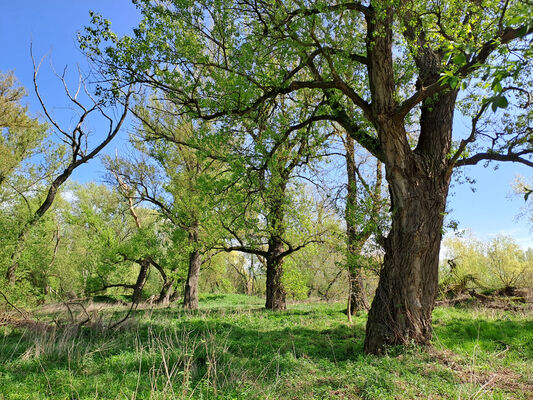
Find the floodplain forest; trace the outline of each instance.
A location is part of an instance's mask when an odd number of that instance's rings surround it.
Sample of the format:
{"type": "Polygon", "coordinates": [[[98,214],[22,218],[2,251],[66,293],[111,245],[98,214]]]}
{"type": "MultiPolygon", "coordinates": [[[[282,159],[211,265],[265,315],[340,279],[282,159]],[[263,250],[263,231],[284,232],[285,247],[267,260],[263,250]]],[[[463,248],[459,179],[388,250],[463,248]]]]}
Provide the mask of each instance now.
{"type": "MultiPolygon", "coordinates": [[[[66,74],[55,74],[64,94],[61,110],[49,104],[40,73],[48,64],[32,50],[33,88],[22,87],[13,71],[0,72],[0,399],[532,399],[533,388],[533,249],[521,247],[516,238],[498,233],[483,241],[448,215],[450,186],[472,184],[472,168],[491,168],[503,162],[533,168],[533,6],[529,0],[353,1],[131,0],[140,17],[130,34],[118,35],[105,15],[89,12],[75,39],[89,66],[73,83],[66,74]],[[40,108],[38,114],[25,105],[29,95],[40,108]],[[90,164],[90,178],[79,180],[79,171],[90,164]]],[[[510,190],[524,204],[519,218],[533,224],[533,180],[519,175],[510,190]]]]}

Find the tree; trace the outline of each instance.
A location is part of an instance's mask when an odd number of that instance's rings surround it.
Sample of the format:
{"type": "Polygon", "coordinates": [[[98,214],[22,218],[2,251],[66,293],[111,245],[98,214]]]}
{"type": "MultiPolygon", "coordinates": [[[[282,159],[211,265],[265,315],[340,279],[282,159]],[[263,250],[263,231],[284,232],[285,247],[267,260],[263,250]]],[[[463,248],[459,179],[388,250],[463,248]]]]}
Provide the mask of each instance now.
{"type": "Polygon", "coordinates": [[[487,270],[486,245],[468,233],[465,237],[453,237],[444,239],[444,244],[446,259],[446,263],[441,266],[440,283],[443,294],[448,295],[455,296],[468,289],[478,287],[486,282],[487,270]]]}
{"type": "MultiPolygon", "coordinates": [[[[266,272],[266,299],[265,308],[272,310],[286,310],[286,292],[283,281],[283,266],[285,258],[312,243],[319,242],[323,232],[314,231],[305,226],[305,216],[298,212],[297,201],[305,194],[302,186],[297,183],[307,167],[322,157],[319,151],[331,133],[318,126],[312,127],[311,120],[301,120],[301,111],[293,107],[294,99],[281,99],[281,102],[272,102],[254,114],[252,118],[243,119],[240,126],[229,131],[238,139],[226,141],[232,146],[226,151],[231,157],[229,163],[233,177],[230,181],[231,190],[228,194],[224,212],[220,213],[222,225],[229,234],[230,244],[223,246],[226,252],[237,251],[255,255],[264,261],[266,272]]],[[[228,137],[228,132],[221,130],[223,137],[228,137]]]]}
{"type": "Polygon", "coordinates": [[[217,198],[210,182],[221,172],[220,162],[207,157],[194,147],[195,133],[207,128],[199,127],[186,118],[176,117],[171,105],[152,100],[149,104],[137,106],[134,112],[140,122],[136,137],[132,137],[132,141],[140,155],[139,159],[106,159],[107,167],[121,184],[131,190],[128,195],[132,201],[141,201],[153,205],[174,227],[173,237],[180,238],[184,233],[187,238],[180,252],[187,255],[187,274],[184,293],[184,308],[189,309],[198,309],[198,286],[201,266],[210,259],[214,245],[218,240],[218,232],[213,223],[215,219],[213,213],[217,198]]]}
{"type": "Polygon", "coordinates": [[[22,163],[29,160],[35,153],[41,151],[40,147],[47,135],[47,125],[39,123],[37,119],[29,116],[27,108],[20,104],[21,100],[26,96],[26,92],[24,88],[17,85],[16,80],[12,72],[5,74],[0,72],[0,127],[1,131],[0,140],[0,157],[2,160],[0,167],[0,190],[6,180],[20,167],[22,163]]]}
{"type": "Polygon", "coordinates": [[[488,243],[487,250],[487,270],[491,285],[506,292],[510,292],[518,286],[525,286],[530,283],[533,272],[533,263],[531,259],[527,260],[527,255],[511,237],[502,235],[498,235],[488,243]]]}
{"type": "Polygon", "coordinates": [[[488,242],[483,242],[471,236],[459,238],[448,238],[444,241],[447,252],[447,266],[444,267],[442,283],[449,294],[457,294],[469,288],[478,287],[498,290],[504,293],[512,293],[516,287],[526,287],[530,284],[533,272],[533,264],[530,256],[531,250],[523,251],[517,243],[510,237],[502,235],[498,235],[488,242]]]}
{"type": "Polygon", "coordinates": [[[349,321],[354,313],[368,308],[363,282],[363,273],[369,261],[363,254],[363,248],[373,234],[379,242],[382,238],[382,227],[384,219],[382,208],[384,201],[381,194],[382,186],[382,162],[377,160],[375,172],[375,181],[372,187],[363,176],[362,169],[356,162],[354,140],[351,136],[347,135],[343,140],[345,151],[346,168],[347,176],[345,214],[347,249],[347,266],[349,274],[349,289],[347,313],[349,321]]]}
{"type": "Polygon", "coordinates": [[[136,2],[144,18],[132,37],[119,38],[110,31],[109,22],[95,16],[92,26],[81,39],[82,47],[115,78],[126,84],[134,80],[165,90],[179,108],[199,118],[239,120],[273,99],[304,92],[315,105],[307,119],[328,119],[340,125],[360,144],[384,164],[390,191],[392,214],[391,228],[384,242],[385,256],[379,284],[369,313],[364,350],[370,353],[382,353],[387,345],[414,342],[427,345],[431,338],[431,317],[437,290],[440,241],[449,183],[454,167],[472,165],[484,160],[517,162],[533,166],[528,96],[532,85],[527,73],[531,66],[531,45],[527,39],[533,31],[531,4],[520,0],[471,2],[374,1],[338,3],[333,1],[299,2],[170,1],[162,3],[144,0],[136,2]],[[465,90],[464,102],[472,113],[471,135],[456,142],[452,140],[453,118],[460,90],[465,90]],[[496,125],[491,136],[480,124],[490,108],[510,124],[496,125]],[[498,111],[515,106],[511,115],[498,111]],[[104,39],[109,45],[102,49],[104,39]]]}
{"type": "MultiPolygon", "coordinates": [[[[105,110],[109,103],[108,99],[94,99],[80,74],[79,84],[75,93],[71,94],[65,81],[64,74],[60,79],[64,87],[66,96],[75,109],[73,118],[78,120],[72,129],[63,128],[58,121],[47,108],[39,90],[37,79],[40,64],[36,65],[34,60],[34,70],[33,79],[35,92],[50,125],[55,131],[61,143],[66,146],[66,153],[60,161],[62,171],[52,176],[44,191],[46,195],[36,210],[32,211],[31,216],[22,225],[12,251],[9,264],[6,273],[6,279],[10,285],[14,285],[16,278],[16,272],[19,258],[23,248],[25,239],[33,226],[35,226],[52,205],[60,188],[68,179],[77,168],[94,158],[119,132],[125,120],[128,111],[129,101],[132,94],[131,86],[123,96],[124,103],[116,121],[110,112],[105,110]],[[88,138],[90,133],[86,120],[97,114],[107,126],[107,131],[103,139],[98,142],[91,149],[88,138]],[[86,106],[80,101],[79,94],[83,90],[88,99],[90,105],[86,106]]],[[[118,98],[120,91],[116,88],[113,92],[118,98]]]]}
{"type": "Polygon", "coordinates": [[[167,241],[163,240],[164,228],[159,214],[153,210],[135,206],[128,196],[131,192],[122,186],[116,190],[92,183],[85,185],[73,185],[71,206],[64,212],[69,235],[63,240],[70,251],[81,259],[78,264],[86,282],[82,285],[86,294],[116,288],[131,290],[133,306],[142,300],[144,288],[148,281],[151,266],[158,271],[162,279],[163,287],[156,301],[161,302],[168,300],[168,284],[169,278],[163,267],[166,263],[167,241]],[[87,253],[80,254],[80,250],[87,253]]]}

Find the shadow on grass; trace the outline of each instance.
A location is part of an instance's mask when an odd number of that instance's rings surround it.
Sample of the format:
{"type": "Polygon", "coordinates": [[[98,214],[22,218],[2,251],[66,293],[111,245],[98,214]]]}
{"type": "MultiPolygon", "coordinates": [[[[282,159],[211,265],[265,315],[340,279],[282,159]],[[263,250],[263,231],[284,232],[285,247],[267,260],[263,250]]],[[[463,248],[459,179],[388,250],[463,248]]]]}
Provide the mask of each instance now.
{"type": "MultiPolygon", "coordinates": [[[[337,386],[344,387],[345,380],[334,381],[335,373],[341,370],[355,379],[353,383],[368,398],[379,398],[378,394],[372,395],[377,389],[393,393],[398,372],[416,382],[425,370],[422,364],[405,365],[400,358],[381,359],[363,354],[364,318],[356,318],[353,327],[345,323],[344,307],[333,305],[304,308],[296,307],[285,312],[272,312],[256,305],[245,305],[239,308],[225,306],[188,311],[176,307],[134,311],[128,324],[116,331],[104,331],[101,335],[90,328],[84,328],[68,342],[56,337],[50,348],[38,351],[32,350],[38,341],[37,335],[14,330],[0,337],[0,377],[14,385],[46,371],[46,379],[38,378],[41,385],[64,385],[65,376],[85,382],[77,388],[90,394],[89,385],[100,380],[119,382],[126,391],[138,386],[137,371],[143,371],[140,392],[149,393],[154,386],[166,387],[163,367],[173,371],[183,371],[172,378],[178,388],[186,377],[184,371],[188,368],[190,372],[190,386],[201,385],[215,364],[218,372],[217,379],[227,379],[229,388],[240,381],[239,373],[247,377],[246,382],[260,381],[263,386],[275,385],[280,376],[308,376],[304,379],[326,379],[317,372],[304,375],[305,368],[323,370],[330,381],[319,383],[315,388],[337,386]],[[155,371],[149,377],[147,371],[155,371]]],[[[511,352],[520,352],[525,357],[533,357],[533,323],[532,319],[498,320],[468,318],[468,314],[454,314],[454,310],[445,310],[435,323],[435,332],[439,342],[449,349],[468,352],[474,345],[494,354],[509,348],[511,352]]],[[[450,372],[430,370],[433,375],[438,372],[442,374],[441,384],[454,385],[454,376],[450,372]]],[[[203,298],[212,301],[221,299],[220,295],[203,298]]],[[[113,312],[115,320],[124,314],[113,312]]],[[[390,355],[400,355],[396,348],[390,355]]],[[[440,390],[446,392],[449,386],[443,386],[440,390]]]]}

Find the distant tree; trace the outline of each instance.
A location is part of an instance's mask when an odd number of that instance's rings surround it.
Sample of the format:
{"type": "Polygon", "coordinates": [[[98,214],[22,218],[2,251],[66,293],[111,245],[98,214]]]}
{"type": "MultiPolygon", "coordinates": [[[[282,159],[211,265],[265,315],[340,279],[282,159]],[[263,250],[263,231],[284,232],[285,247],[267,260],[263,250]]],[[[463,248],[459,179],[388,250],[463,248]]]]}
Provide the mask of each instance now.
{"type": "Polygon", "coordinates": [[[525,286],[531,283],[531,278],[533,278],[533,260],[528,259],[527,255],[513,239],[509,236],[499,235],[489,242],[487,248],[487,264],[488,280],[490,285],[504,291],[508,291],[519,286],[525,286]]]}
{"type": "Polygon", "coordinates": [[[441,287],[446,294],[456,295],[468,289],[479,288],[497,289],[507,292],[517,287],[526,287],[531,284],[533,276],[533,264],[530,255],[531,251],[523,251],[512,237],[499,235],[487,242],[483,242],[471,236],[445,239],[446,255],[446,262],[441,267],[441,287]]]}
{"type": "Polygon", "coordinates": [[[465,237],[453,237],[444,239],[445,255],[445,262],[441,265],[440,278],[440,287],[443,295],[453,296],[457,295],[468,289],[476,288],[483,284],[482,279],[486,277],[487,262],[486,255],[486,248],[485,244],[468,233],[465,237]]]}
{"type": "Polygon", "coordinates": [[[349,321],[354,313],[368,308],[363,281],[364,272],[372,262],[371,257],[364,255],[364,248],[373,234],[375,242],[382,242],[386,219],[384,211],[385,200],[382,195],[383,178],[381,161],[377,160],[372,183],[367,182],[368,178],[364,177],[362,163],[358,163],[356,159],[354,139],[346,133],[343,143],[345,148],[345,157],[347,177],[345,207],[345,214],[347,249],[346,256],[349,275],[349,293],[347,313],[349,321]]]}
{"type": "MultiPolygon", "coordinates": [[[[158,213],[153,210],[135,207],[120,193],[105,186],[92,183],[73,187],[72,194],[73,200],[70,208],[65,214],[71,234],[78,241],[70,244],[72,254],[79,254],[80,246],[88,252],[77,262],[86,277],[84,290],[89,294],[114,288],[120,288],[131,292],[133,304],[137,304],[142,300],[143,290],[149,277],[150,267],[154,267],[161,275],[164,288],[168,278],[160,264],[164,265],[166,249],[164,241],[160,240],[161,225],[158,213]]],[[[162,292],[159,297],[163,301],[168,292],[162,292]]],[[[70,240],[65,237],[65,243],[70,240]]]]}
{"type": "Polygon", "coordinates": [[[238,125],[232,126],[229,132],[222,130],[219,137],[229,137],[230,133],[234,139],[226,141],[229,145],[226,153],[232,156],[228,161],[232,177],[228,183],[228,189],[220,216],[222,225],[229,234],[229,243],[222,247],[226,252],[237,251],[255,255],[264,261],[266,273],[266,299],[265,308],[273,310],[286,310],[286,292],[283,281],[283,264],[286,257],[300,250],[311,243],[320,242],[324,233],[310,228],[309,215],[301,213],[297,204],[303,199],[310,200],[300,182],[305,176],[305,170],[322,158],[320,150],[331,133],[319,125],[311,128],[314,118],[301,119],[301,110],[294,108],[293,99],[288,98],[279,102],[273,102],[238,125]]]}
{"type": "Polygon", "coordinates": [[[0,191],[5,182],[16,170],[22,167],[29,168],[27,163],[31,157],[42,150],[41,146],[48,134],[47,125],[39,122],[37,118],[33,118],[29,116],[27,108],[21,104],[22,99],[26,96],[26,90],[22,87],[18,86],[13,72],[5,73],[0,73],[0,159],[2,160],[0,164],[0,191]],[[21,165],[26,162],[26,165],[21,165]]]}
{"type": "Polygon", "coordinates": [[[144,106],[139,105],[134,112],[140,122],[138,131],[132,140],[140,156],[137,160],[124,158],[106,159],[107,168],[131,190],[130,195],[132,200],[148,203],[173,225],[177,237],[181,237],[180,232],[186,235],[187,239],[181,250],[187,259],[187,274],[184,293],[184,308],[191,309],[198,309],[198,285],[201,266],[210,260],[213,248],[219,237],[215,221],[217,199],[213,186],[213,181],[218,174],[222,173],[221,162],[205,156],[195,147],[196,135],[201,135],[202,128],[185,118],[177,117],[170,106],[155,100],[144,106]]]}

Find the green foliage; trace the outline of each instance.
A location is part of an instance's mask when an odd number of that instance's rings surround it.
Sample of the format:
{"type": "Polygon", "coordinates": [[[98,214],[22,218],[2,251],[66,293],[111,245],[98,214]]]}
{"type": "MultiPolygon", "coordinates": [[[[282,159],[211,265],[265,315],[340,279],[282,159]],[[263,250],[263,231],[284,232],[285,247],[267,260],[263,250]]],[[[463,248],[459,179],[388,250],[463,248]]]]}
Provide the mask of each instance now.
{"type": "Polygon", "coordinates": [[[445,239],[444,244],[446,251],[447,265],[441,265],[441,290],[456,294],[469,288],[479,288],[504,289],[510,287],[530,287],[533,276],[533,266],[531,258],[531,251],[523,251],[511,237],[499,235],[485,244],[473,237],[445,239]]]}
{"type": "MultiPolygon", "coordinates": [[[[16,79],[12,73],[0,73],[0,161],[0,196],[2,193],[2,185],[6,179],[11,178],[15,171],[23,173],[24,169],[30,169],[29,161],[33,155],[43,150],[44,141],[48,134],[46,124],[42,124],[35,118],[29,116],[27,108],[21,104],[22,100],[26,94],[25,89],[17,85],[16,79]]],[[[26,174],[30,171],[25,171],[26,174]]]]}

